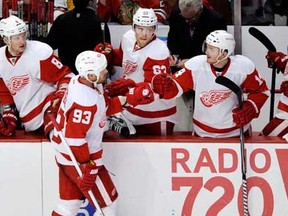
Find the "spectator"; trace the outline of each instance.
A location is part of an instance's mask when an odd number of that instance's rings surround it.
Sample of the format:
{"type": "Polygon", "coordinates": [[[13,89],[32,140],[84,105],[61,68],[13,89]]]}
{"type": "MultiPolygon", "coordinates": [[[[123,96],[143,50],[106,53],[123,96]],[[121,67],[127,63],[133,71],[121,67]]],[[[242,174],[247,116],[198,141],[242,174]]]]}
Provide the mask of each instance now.
{"type": "MultiPolygon", "coordinates": [[[[132,29],[128,31],[123,35],[120,47],[121,48],[112,50],[113,60],[113,64],[120,66],[122,63],[123,77],[109,84],[105,86],[111,96],[132,92],[129,88],[134,86],[141,82],[150,83],[154,74],[165,73],[170,74],[169,59],[169,51],[165,43],[156,37],[157,21],[157,17],[152,9],[139,8],[133,17],[133,24],[132,29]]],[[[130,106],[125,109],[122,114],[127,119],[136,127],[136,134],[149,135],[147,134],[159,135],[172,134],[174,126],[176,122],[176,104],[175,99],[168,100],[160,98],[156,95],[155,100],[151,103],[147,105],[130,106]]],[[[103,52],[101,45],[96,47],[96,51],[100,51],[103,52]]]]}
{"type": "Polygon", "coordinates": [[[189,60],[188,59],[197,55],[203,54],[202,45],[205,40],[206,36],[212,31],[221,29],[226,30],[227,28],[224,18],[214,10],[208,9],[205,5],[203,6],[202,0],[180,0],[178,6],[174,8],[170,16],[169,21],[169,29],[167,41],[168,47],[172,55],[178,56],[178,62],[177,66],[182,67],[185,61],[189,60]]]}
{"type": "MultiPolygon", "coordinates": [[[[206,0],[211,8],[218,12],[219,13],[223,16],[227,25],[231,25],[232,23],[232,14],[231,1],[229,0],[206,0]]],[[[204,1],[203,2],[204,4],[204,1]]]]}
{"type": "Polygon", "coordinates": [[[97,15],[107,22],[118,22],[117,17],[119,8],[120,8],[121,3],[127,1],[125,0],[105,0],[103,1],[99,1],[97,5],[97,15]]]}
{"type": "Polygon", "coordinates": [[[271,24],[278,25],[288,25],[288,1],[286,0],[266,0],[264,6],[264,13],[267,18],[267,19],[272,20],[271,23],[271,24]]]}
{"type": "Polygon", "coordinates": [[[152,78],[152,89],[162,97],[168,99],[178,96],[192,88],[195,92],[195,109],[193,117],[195,135],[203,137],[216,137],[221,138],[239,136],[239,127],[243,126],[245,133],[249,130],[251,120],[259,116],[260,110],[263,105],[269,96],[269,92],[266,83],[260,76],[251,60],[241,55],[230,55],[234,52],[235,42],[234,37],[230,34],[223,30],[216,30],[208,35],[206,39],[205,51],[206,55],[200,55],[192,58],[185,63],[184,68],[175,73],[172,78],[169,74],[159,74],[152,78]],[[216,76],[224,76],[230,79],[243,90],[248,94],[243,103],[242,110],[238,106],[238,100],[236,94],[226,87],[215,82],[216,76]]]}
{"type": "MultiPolygon", "coordinates": [[[[76,67],[80,74],[72,78],[68,86],[68,90],[65,95],[65,101],[61,103],[57,118],[58,123],[64,137],[81,169],[83,176],[80,178],[72,162],[66,147],[64,141],[59,138],[59,132],[55,130],[52,141],[56,151],[56,159],[59,170],[59,190],[60,198],[51,216],[70,215],[77,215],[78,210],[83,202],[83,198],[87,198],[92,205],[93,203],[88,192],[91,190],[105,215],[116,216],[117,208],[116,200],[118,196],[117,191],[109,174],[104,165],[102,157],[102,141],[106,120],[106,108],[102,84],[106,80],[107,74],[107,62],[104,55],[91,51],[84,51],[77,56],[76,61],[76,67]]],[[[100,215],[98,211],[96,215],[100,215]]]]}
{"type": "Polygon", "coordinates": [[[111,42],[110,33],[109,29],[107,25],[100,17],[96,15],[95,11],[96,5],[96,0],[73,0],[75,7],[74,9],[61,15],[56,19],[51,28],[47,37],[47,42],[54,50],[58,49],[59,57],[64,65],[67,65],[75,74],[79,74],[78,73],[75,67],[75,60],[77,55],[81,52],[85,50],[93,50],[96,45],[104,41],[103,36],[104,35],[101,29],[101,23],[105,23],[105,41],[109,43],[111,42]]]}
{"type": "Polygon", "coordinates": [[[0,48],[0,70],[2,79],[0,84],[2,105],[4,108],[3,117],[1,120],[0,131],[3,135],[10,136],[14,134],[17,119],[15,115],[14,102],[19,113],[19,115],[26,131],[30,132],[34,131],[43,132],[47,135],[53,127],[47,115],[47,110],[50,109],[55,112],[57,111],[65,90],[72,74],[68,68],[63,66],[56,56],[54,56],[51,47],[44,43],[37,41],[26,41],[27,31],[25,22],[14,15],[0,21],[0,33],[6,45],[0,48]]]}
{"type": "MultiPolygon", "coordinates": [[[[262,0],[260,1],[248,0],[244,0],[246,1],[241,1],[241,11],[242,21],[242,25],[270,25],[274,23],[273,18],[272,20],[270,16],[266,16],[269,14],[267,13],[272,13],[272,11],[267,11],[271,9],[266,8],[264,13],[264,8],[262,0]]],[[[234,1],[232,1],[232,6],[233,8],[234,1]]]]}
{"type": "Polygon", "coordinates": [[[137,2],[141,8],[152,8],[154,11],[157,17],[158,22],[163,24],[167,24],[168,18],[174,5],[177,5],[176,0],[137,0],[133,0],[133,2],[137,2]]]}
{"type": "Polygon", "coordinates": [[[130,0],[125,0],[127,1],[122,1],[122,2],[119,8],[117,15],[118,22],[123,25],[131,25],[133,21],[133,16],[138,9],[139,8],[139,4],[130,0]]]}
{"type": "Polygon", "coordinates": [[[281,84],[281,85],[280,89],[282,93],[279,100],[275,117],[266,125],[262,131],[262,134],[266,136],[277,136],[282,137],[288,133],[288,66],[287,61],[288,63],[288,56],[281,52],[275,52],[269,51],[266,57],[268,62],[268,66],[271,67],[277,66],[275,67],[284,74],[283,75],[284,80],[281,84]]]}

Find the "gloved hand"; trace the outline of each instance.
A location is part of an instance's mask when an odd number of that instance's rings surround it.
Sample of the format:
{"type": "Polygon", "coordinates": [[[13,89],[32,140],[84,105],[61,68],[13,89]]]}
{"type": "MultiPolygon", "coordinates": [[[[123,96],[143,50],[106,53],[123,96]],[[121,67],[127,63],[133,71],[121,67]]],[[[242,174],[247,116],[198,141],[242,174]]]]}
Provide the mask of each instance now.
{"type": "Polygon", "coordinates": [[[65,85],[61,87],[55,92],[51,101],[51,109],[52,113],[56,115],[56,113],[57,113],[60,106],[62,100],[66,91],[67,87],[67,85],[65,85]]]}
{"type": "Polygon", "coordinates": [[[82,164],[80,164],[80,168],[82,171],[82,177],[80,177],[77,179],[77,183],[80,189],[85,192],[89,191],[96,183],[95,183],[97,175],[98,175],[99,167],[97,167],[95,163],[92,161],[93,162],[82,164]]]}
{"type": "Polygon", "coordinates": [[[166,99],[170,99],[176,96],[178,92],[177,86],[176,85],[173,80],[173,79],[169,74],[163,73],[161,74],[155,75],[152,79],[152,81],[151,82],[153,91],[157,94],[159,94],[159,97],[162,98],[166,99]]]}
{"type": "Polygon", "coordinates": [[[121,95],[124,96],[129,92],[129,88],[135,87],[136,85],[136,83],[132,80],[130,79],[120,78],[110,83],[105,85],[105,87],[104,87],[108,94],[108,95],[112,97],[121,95]]]}
{"type": "Polygon", "coordinates": [[[13,110],[8,110],[10,111],[4,111],[3,115],[2,116],[3,118],[1,119],[0,126],[0,133],[5,136],[11,136],[15,134],[15,132],[17,124],[17,118],[13,110]]]}
{"type": "Polygon", "coordinates": [[[286,97],[288,97],[288,81],[284,81],[281,83],[280,90],[286,97]]]}
{"type": "Polygon", "coordinates": [[[126,95],[126,99],[127,103],[128,103],[134,107],[141,104],[148,104],[154,101],[154,94],[149,84],[149,83],[144,82],[136,84],[136,87],[130,89],[128,93],[126,95]]]}
{"type": "Polygon", "coordinates": [[[288,59],[288,58],[284,53],[280,52],[276,52],[268,51],[267,55],[266,56],[267,61],[268,63],[268,67],[272,67],[271,68],[275,65],[276,65],[277,69],[281,71],[282,72],[283,72],[287,63],[288,59]]]}
{"type": "Polygon", "coordinates": [[[110,64],[112,60],[112,55],[113,49],[112,45],[106,42],[105,43],[103,47],[103,43],[100,43],[95,46],[94,51],[104,54],[106,57],[108,64],[110,64]]]}
{"type": "Polygon", "coordinates": [[[244,100],[242,109],[241,109],[238,107],[234,109],[233,108],[232,114],[233,112],[233,121],[238,127],[243,126],[249,123],[253,118],[257,117],[257,114],[255,109],[252,103],[248,101],[245,101],[244,100]]]}
{"type": "Polygon", "coordinates": [[[103,43],[100,43],[95,46],[94,51],[104,54],[106,56],[110,55],[113,49],[112,45],[106,42],[105,43],[103,47],[103,43]]]}

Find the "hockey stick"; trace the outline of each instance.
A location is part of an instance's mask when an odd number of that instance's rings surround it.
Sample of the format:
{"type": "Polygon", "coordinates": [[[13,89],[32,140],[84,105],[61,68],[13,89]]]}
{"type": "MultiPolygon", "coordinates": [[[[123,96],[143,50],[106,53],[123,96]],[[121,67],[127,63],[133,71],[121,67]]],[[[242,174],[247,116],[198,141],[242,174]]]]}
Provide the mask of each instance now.
{"type": "Polygon", "coordinates": [[[101,24],[102,38],[103,36],[102,43],[102,48],[104,52],[105,49],[105,24],[103,21],[101,24]]]}
{"type": "MultiPolygon", "coordinates": [[[[56,121],[55,117],[54,116],[50,110],[48,111],[48,115],[50,119],[51,120],[54,127],[59,134],[60,137],[70,157],[77,172],[80,177],[83,175],[79,165],[72,151],[63,134],[61,129],[56,121]]],[[[89,189],[88,193],[91,199],[97,210],[98,211],[99,211],[101,215],[105,216],[96,199],[92,191],[90,190],[89,189]]]]}
{"type": "MultiPolygon", "coordinates": [[[[261,31],[254,27],[250,27],[249,29],[249,33],[262,43],[268,50],[268,51],[272,51],[274,52],[276,51],[276,47],[273,44],[261,31]]],[[[270,103],[270,115],[269,120],[271,121],[274,115],[274,110],[275,92],[276,73],[276,68],[277,67],[273,66],[272,71],[271,90],[270,89],[271,94],[270,103]]]]}
{"type": "MultiPolygon", "coordinates": [[[[241,126],[240,129],[240,141],[241,157],[241,161],[242,181],[243,201],[244,212],[244,216],[248,216],[248,198],[247,189],[246,170],[247,172],[246,166],[246,162],[244,142],[244,133],[243,126],[241,126]]],[[[242,89],[232,81],[226,77],[222,76],[218,76],[215,81],[215,82],[224,86],[231,90],[235,93],[237,97],[238,103],[239,108],[241,109],[243,104],[242,97],[242,89]]]]}

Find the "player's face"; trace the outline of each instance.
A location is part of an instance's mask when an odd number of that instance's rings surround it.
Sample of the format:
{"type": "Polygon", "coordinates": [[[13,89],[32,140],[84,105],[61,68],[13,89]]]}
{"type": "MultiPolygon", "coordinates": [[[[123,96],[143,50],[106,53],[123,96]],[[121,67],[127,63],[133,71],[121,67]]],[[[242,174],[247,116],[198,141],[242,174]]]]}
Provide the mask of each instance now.
{"type": "Polygon", "coordinates": [[[213,46],[208,44],[206,44],[205,53],[207,57],[207,62],[211,64],[213,64],[217,62],[220,52],[218,47],[213,46]]]}
{"type": "Polygon", "coordinates": [[[97,80],[97,83],[101,83],[105,82],[108,74],[108,70],[106,69],[105,69],[100,72],[98,82],[97,79],[97,75],[93,74],[88,74],[88,79],[92,82],[96,82],[97,80]]]}
{"type": "Polygon", "coordinates": [[[99,77],[98,83],[104,83],[106,80],[108,75],[108,71],[109,70],[105,69],[101,71],[99,77]]]}
{"type": "Polygon", "coordinates": [[[10,39],[7,39],[7,44],[9,48],[9,51],[12,55],[17,56],[24,52],[24,51],[26,47],[26,43],[27,35],[25,31],[24,33],[23,33],[16,35],[10,37],[10,39]]]}
{"type": "Polygon", "coordinates": [[[155,26],[137,26],[136,24],[134,31],[135,29],[135,35],[138,46],[143,47],[147,45],[152,39],[155,33],[155,26]]]}

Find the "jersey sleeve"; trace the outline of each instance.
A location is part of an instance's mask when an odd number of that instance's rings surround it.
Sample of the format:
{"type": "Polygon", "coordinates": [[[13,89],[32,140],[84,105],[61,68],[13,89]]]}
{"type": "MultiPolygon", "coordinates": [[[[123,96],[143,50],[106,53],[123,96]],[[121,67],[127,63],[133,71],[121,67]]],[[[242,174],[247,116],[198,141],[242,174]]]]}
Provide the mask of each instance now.
{"type": "Polygon", "coordinates": [[[97,106],[82,106],[78,104],[74,103],[71,107],[66,113],[66,124],[65,137],[76,159],[79,163],[85,163],[89,161],[90,159],[90,154],[87,140],[86,139],[86,135],[92,124],[97,110],[97,106]]]}
{"type": "Polygon", "coordinates": [[[248,74],[242,85],[242,87],[247,93],[247,100],[248,100],[253,103],[254,107],[256,108],[256,112],[259,114],[261,108],[264,104],[270,95],[269,90],[264,79],[260,77],[258,72],[256,69],[250,74],[248,74]]]}
{"type": "Polygon", "coordinates": [[[64,84],[68,84],[70,80],[73,75],[69,68],[67,66],[63,66],[63,65],[59,59],[58,57],[53,54],[46,59],[40,61],[40,79],[47,82],[52,83],[56,83],[58,88],[64,84]]]}
{"type": "Polygon", "coordinates": [[[185,67],[184,68],[180,70],[173,74],[173,78],[178,84],[182,89],[183,92],[186,92],[194,88],[193,78],[192,75],[192,71],[189,69],[185,67]]]}
{"type": "Polygon", "coordinates": [[[122,66],[123,54],[122,47],[120,46],[119,48],[113,49],[112,54],[113,55],[112,60],[112,65],[118,66],[122,66]]]}
{"type": "Polygon", "coordinates": [[[14,101],[12,96],[10,92],[6,86],[2,78],[0,78],[0,99],[1,105],[10,104],[8,105],[14,104],[14,101]]]}
{"type": "Polygon", "coordinates": [[[107,110],[106,111],[106,115],[109,116],[110,116],[123,111],[123,108],[121,103],[117,95],[117,97],[112,97],[108,96],[108,93],[106,92],[104,92],[104,97],[106,105],[107,110]]]}

